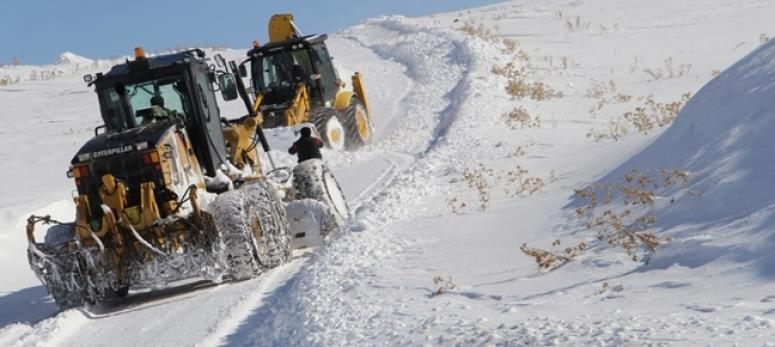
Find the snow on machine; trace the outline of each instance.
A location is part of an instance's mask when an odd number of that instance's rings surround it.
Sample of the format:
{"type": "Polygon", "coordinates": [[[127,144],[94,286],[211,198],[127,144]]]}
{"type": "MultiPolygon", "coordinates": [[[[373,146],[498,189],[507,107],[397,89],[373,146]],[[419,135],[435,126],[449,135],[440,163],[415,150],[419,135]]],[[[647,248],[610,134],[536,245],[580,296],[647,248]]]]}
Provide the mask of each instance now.
{"type": "Polygon", "coordinates": [[[83,78],[97,92],[103,124],[95,129],[95,135],[74,155],[67,175],[74,179],[77,190],[74,222],[63,223],[46,216],[30,216],[27,227],[29,265],[62,309],[126,296],[131,288],[160,288],[173,281],[198,277],[218,282],[224,279],[242,280],[254,277],[289,260],[295,239],[299,247],[319,244],[328,235],[341,229],[348,215],[347,206],[336,180],[321,162],[308,164],[312,169],[280,169],[264,174],[258,148],[263,147],[270,162],[269,146],[262,130],[262,114],[237,74],[245,68],[216,54],[214,64],[210,64],[201,49],[147,58],[139,47],[134,60],[115,66],[105,74],[88,75],[83,78]],[[221,117],[215,93],[218,89],[226,102],[242,97],[249,114],[241,118],[228,120],[221,117]],[[36,237],[35,227],[39,223],[51,225],[41,243],[36,237]],[[287,208],[293,221],[289,224],[287,208]]]}

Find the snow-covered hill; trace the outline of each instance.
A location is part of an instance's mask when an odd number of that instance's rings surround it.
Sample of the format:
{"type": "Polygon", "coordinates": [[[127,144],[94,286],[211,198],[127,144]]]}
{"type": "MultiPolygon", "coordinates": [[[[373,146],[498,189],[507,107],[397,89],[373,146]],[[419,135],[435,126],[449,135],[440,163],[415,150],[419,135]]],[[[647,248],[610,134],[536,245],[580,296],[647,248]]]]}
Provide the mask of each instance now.
{"type": "MultiPolygon", "coordinates": [[[[298,254],[291,263],[252,281],[219,285],[195,282],[154,293],[135,293],[122,303],[58,313],[28,268],[25,257],[24,218],[31,212],[73,213],[67,198],[73,185],[64,175],[70,156],[98,122],[96,99],[79,80],[88,59],[69,55],[56,67],[70,72],[52,80],[24,79],[0,88],[0,192],[0,296],[0,345],[225,345],[308,346],[371,345],[775,345],[775,287],[772,283],[772,199],[767,179],[774,173],[768,158],[775,46],[765,42],[775,4],[767,1],[667,0],[534,1],[516,0],[493,6],[420,18],[389,17],[372,19],[334,34],[329,45],[340,67],[364,72],[377,120],[378,142],[356,153],[326,153],[356,212],[350,231],[324,249],[298,254]],[[684,185],[654,188],[655,204],[633,210],[655,213],[649,231],[673,240],[658,248],[648,264],[632,261],[624,251],[600,242],[574,210],[584,206],[573,190],[603,186],[634,170],[658,175],[660,168],[690,173],[684,185]],[[584,240],[590,248],[560,268],[543,272],[519,248],[523,243],[550,250],[555,239],[564,247],[584,240]],[[695,95],[669,128],[670,119],[686,92],[695,95]]],[[[272,131],[278,162],[293,162],[282,150],[292,133],[272,131]]],[[[0,69],[0,76],[29,76],[29,71],[48,67],[9,67],[0,69]]],[[[225,104],[222,111],[239,114],[241,105],[225,104]]]]}

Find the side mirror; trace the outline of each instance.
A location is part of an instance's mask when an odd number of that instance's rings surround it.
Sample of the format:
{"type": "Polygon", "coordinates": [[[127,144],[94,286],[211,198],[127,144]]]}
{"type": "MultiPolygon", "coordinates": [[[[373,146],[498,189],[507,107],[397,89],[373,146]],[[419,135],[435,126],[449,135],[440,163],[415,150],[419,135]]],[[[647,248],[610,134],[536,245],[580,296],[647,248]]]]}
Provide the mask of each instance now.
{"type": "Polygon", "coordinates": [[[224,100],[228,101],[235,100],[238,96],[237,84],[234,75],[230,73],[225,73],[218,76],[218,83],[220,87],[222,96],[224,100]]]}
{"type": "Polygon", "coordinates": [[[238,69],[240,77],[247,77],[247,70],[244,64],[240,64],[238,69]]]}

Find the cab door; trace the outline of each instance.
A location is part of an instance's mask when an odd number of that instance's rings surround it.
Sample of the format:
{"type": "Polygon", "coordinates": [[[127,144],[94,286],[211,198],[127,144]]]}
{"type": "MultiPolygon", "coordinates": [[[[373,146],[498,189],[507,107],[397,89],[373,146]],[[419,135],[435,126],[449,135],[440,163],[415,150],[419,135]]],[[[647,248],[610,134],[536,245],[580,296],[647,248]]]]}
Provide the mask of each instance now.
{"type": "Polygon", "coordinates": [[[316,71],[321,77],[318,84],[321,89],[321,94],[325,102],[333,102],[341,83],[341,81],[334,67],[330,56],[324,43],[320,43],[310,44],[310,53],[316,71]]]}

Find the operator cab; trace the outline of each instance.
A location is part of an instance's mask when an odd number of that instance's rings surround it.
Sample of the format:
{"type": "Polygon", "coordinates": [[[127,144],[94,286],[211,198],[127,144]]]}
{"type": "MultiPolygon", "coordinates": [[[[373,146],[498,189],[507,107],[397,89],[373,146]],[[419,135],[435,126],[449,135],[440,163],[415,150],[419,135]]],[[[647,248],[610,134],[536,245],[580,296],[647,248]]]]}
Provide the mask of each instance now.
{"type": "Polygon", "coordinates": [[[212,84],[214,76],[209,65],[204,59],[205,53],[198,49],[185,52],[146,58],[142,50],[136,52],[136,59],[114,67],[104,75],[98,73],[95,78],[87,75],[85,80],[96,87],[104,125],[99,128],[106,128],[106,133],[99,135],[87,143],[81,151],[90,150],[97,150],[101,147],[122,145],[133,138],[146,140],[151,144],[171,126],[186,129],[202,168],[208,176],[214,176],[216,171],[227,158],[219,112],[212,84]]]}
{"type": "Polygon", "coordinates": [[[120,130],[149,124],[155,121],[162,121],[170,119],[179,119],[184,122],[189,121],[193,113],[190,103],[186,94],[187,87],[182,76],[172,76],[126,85],[121,83],[117,84],[112,88],[108,88],[98,91],[100,101],[105,107],[105,124],[108,130],[120,130]],[[128,95],[134,120],[128,120],[125,109],[122,105],[122,99],[120,95],[124,93],[128,95]]]}
{"type": "Polygon", "coordinates": [[[332,63],[325,42],[327,35],[311,35],[279,42],[275,42],[251,49],[248,54],[251,65],[251,75],[252,85],[256,93],[263,96],[261,109],[266,117],[264,127],[269,128],[273,127],[286,126],[282,113],[289,107],[297,93],[298,84],[304,84],[309,88],[311,105],[313,109],[325,106],[326,100],[333,100],[341,85],[341,81],[332,63]]]}

